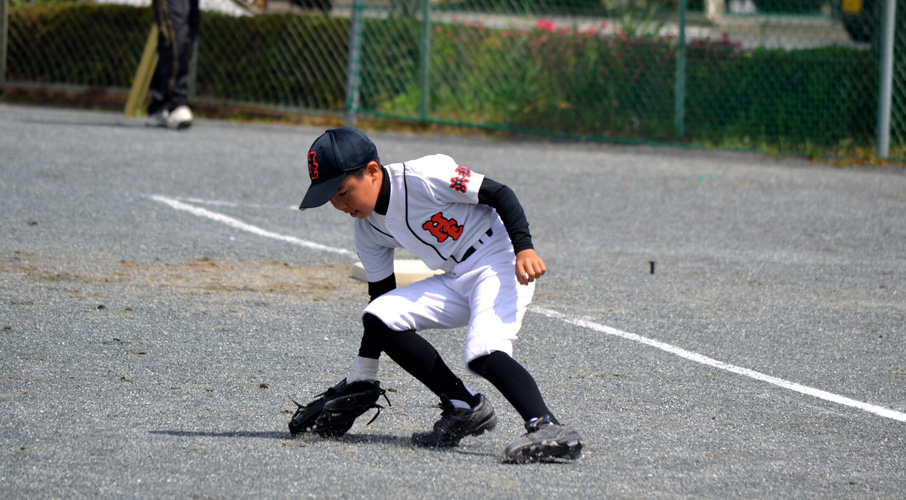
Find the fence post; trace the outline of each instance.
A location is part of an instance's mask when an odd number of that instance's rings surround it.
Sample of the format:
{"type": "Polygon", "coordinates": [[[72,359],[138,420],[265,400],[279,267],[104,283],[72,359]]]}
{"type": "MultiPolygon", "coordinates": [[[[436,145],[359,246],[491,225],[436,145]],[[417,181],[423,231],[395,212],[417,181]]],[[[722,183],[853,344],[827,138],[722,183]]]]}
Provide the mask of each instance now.
{"type": "Polygon", "coordinates": [[[351,127],[355,127],[356,115],[356,111],[358,104],[359,58],[360,59],[361,46],[364,0],[354,0],[351,20],[346,89],[346,107],[344,117],[344,126],[351,127]]]}
{"type": "Polygon", "coordinates": [[[895,32],[896,0],[887,0],[881,16],[882,28],[880,36],[881,50],[878,117],[878,132],[877,154],[879,158],[886,159],[889,155],[890,124],[892,91],[894,40],[895,32]]]}
{"type": "Polygon", "coordinates": [[[678,47],[675,86],[675,130],[676,138],[681,140],[684,136],[685,104],[686,96],[686,39],[685,35],[686,29],[686,11],[688,0],[680,0],[679,5],[679,18],[678,47]]]}
{"type": "Polygon", "coordinates": [[[8,33],[8,21],[9,13],[8,0],[0,0],[0,91],[5,85],[6,63],[7,55],[8,33]]]}
{"type": "Polygon", "coordinates": [[[427,118],[429,102],[430,84],[430,48],[431,44],[430,15],[430,0],[423,0],[422,11],[422,25],[420,47],[421,58],[420,65],[420,91],[419,114],[419,120],[424,122],[427,118]]]}

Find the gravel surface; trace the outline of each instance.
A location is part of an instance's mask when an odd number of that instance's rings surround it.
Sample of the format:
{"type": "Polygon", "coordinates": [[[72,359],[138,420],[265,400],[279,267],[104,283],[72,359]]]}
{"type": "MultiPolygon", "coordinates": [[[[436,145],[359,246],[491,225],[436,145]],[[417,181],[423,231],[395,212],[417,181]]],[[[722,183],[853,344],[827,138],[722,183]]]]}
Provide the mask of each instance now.
{"type": "Polygon", "coordinates": [[[372,133],[385,164],[439,152],[514,188],[526,208],[538,252],[548,264],[516,348],[516,356],[534,374],[551,408],[588,439],[584,454],[576,463],[512,465],[501,462],[504,446],[523,432],[518,416],[492,388],[462,367],[463,330],[424,333],[474,389],[488,394],[500,414],[499,428],[451,450],[424,450],[408,444],[411,433],[428,428],[439,415],[434,396],[386,358],[380,372],[392,404],[370,427],[363,417],[342,440],[288,435],[293,398],[305,402],[343,377],[358,345],[367,287],[351,278],[354,255],[350,220],[330,207],[301,213],[295,210],[308,183],[303,162],[308,146],[324,129],[200,120],[185,133],[145,128],[142,121],[108,113],[0,104],[0,497],[7,498],[612,498],[902,498],[906,478],[906,171],[895,169],[847,169],[758,155],[555,141],[372,133]]]}

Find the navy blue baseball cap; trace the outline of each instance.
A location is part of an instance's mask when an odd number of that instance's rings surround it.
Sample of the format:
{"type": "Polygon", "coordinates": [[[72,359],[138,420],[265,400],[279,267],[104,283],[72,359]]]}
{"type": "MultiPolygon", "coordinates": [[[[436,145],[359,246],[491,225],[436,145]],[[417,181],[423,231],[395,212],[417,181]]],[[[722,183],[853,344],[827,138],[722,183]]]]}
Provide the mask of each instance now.
{"type": "Polygon", "coordinates": [[[300,210],[318,207],[328,202],[338,191],[347,173],[365,166],[370,162],[378,158],[376,146],[363,132],[353,128],[344,127],[328,130],[314,141],[307,155],[308,170],[311,183],[300,206],[300,210]]]}

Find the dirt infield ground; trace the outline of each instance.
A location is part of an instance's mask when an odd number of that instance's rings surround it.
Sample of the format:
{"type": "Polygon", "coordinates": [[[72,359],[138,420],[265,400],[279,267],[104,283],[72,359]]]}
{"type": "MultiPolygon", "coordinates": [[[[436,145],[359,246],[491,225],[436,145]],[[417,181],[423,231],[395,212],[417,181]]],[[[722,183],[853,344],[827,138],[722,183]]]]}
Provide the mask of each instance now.
{"type": "Polygon", "coordinates": [[[363,418],[342,440],[290,436],[285,428],[296,399],[307,400],[343,377],[358,345],[366,285],[351,278],[355,257],[349,219],[333,210],[295,211],[307,183],[300,160],[320,129],[200,121],[186,133],[153,129],[118,114],[0,105],[0,498],[587,498],[902,498],[906,475],[906,172],[892,169],[846,169],[756,155],[515,139],[373,133],[382,157],[388,163],[439,151],[515,189],[526,209],[538,251],[548,264],[514,353],[535,375],[551,407],[588,438],[584,456],[576,463],[512,465],[501,462],[505,444],[523,432],[517,415],[491,387],[462,367],[462,331],[424,333],[474,389],[487,394],[501,415],[499,429],[449,450],[424,450],[409,444],[410,434],[429,427],[439,414],[434,397],[389,360],[382,360],[381,380],[392,403],[370,427],[363,418]]]}

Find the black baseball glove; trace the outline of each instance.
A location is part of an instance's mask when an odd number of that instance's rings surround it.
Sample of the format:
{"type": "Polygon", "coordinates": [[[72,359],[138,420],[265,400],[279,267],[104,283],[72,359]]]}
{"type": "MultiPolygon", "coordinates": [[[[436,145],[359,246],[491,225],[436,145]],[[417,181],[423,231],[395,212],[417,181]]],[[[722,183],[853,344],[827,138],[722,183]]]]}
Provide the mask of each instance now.
{"type": "Polygon", "coordinates": [[[377,404],[378,397],[382,396],[387,400],[388,406],[392,406],[386,396],[386,391],[380,388],[379,381],[359,381],[347,384],[345,378],[336,385],[315,397],[317,398],[305,406],[293,401],[299,407],[289,423],[289,430],[293,434],[309,431],[313,431],[323,437],[339,437],[343,435],[350,429],[357,418],[370,409],[377,408],[377,412],[368,424],[372,423],[376,419],[383,407],[377,404]]]}

